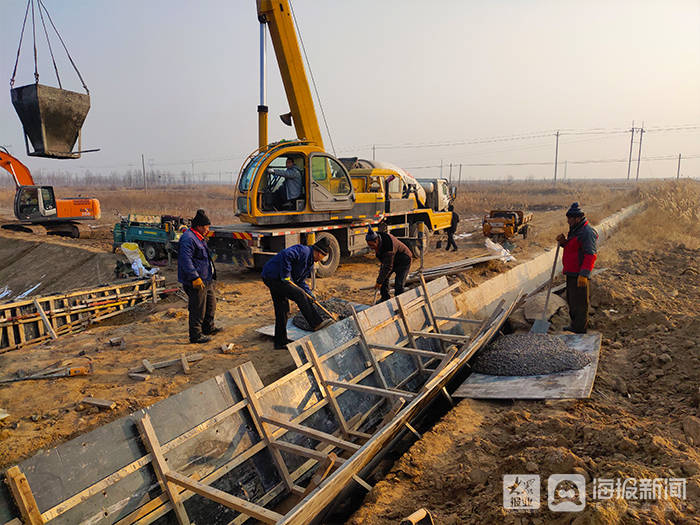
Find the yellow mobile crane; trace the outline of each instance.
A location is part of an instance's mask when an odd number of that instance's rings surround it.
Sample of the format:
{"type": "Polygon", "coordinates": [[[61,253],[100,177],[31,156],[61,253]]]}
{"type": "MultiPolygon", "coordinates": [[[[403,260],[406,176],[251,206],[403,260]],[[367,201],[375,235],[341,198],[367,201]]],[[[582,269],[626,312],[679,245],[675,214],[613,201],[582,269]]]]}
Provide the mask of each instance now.
{"type": "Polygon", "coordinates": [[[260,26],[260,103],[258,107],[258,148],[249,155],[240,171],[235,192],[235,214],[246,224],[213,228],[211,243],[218,260],[259,267],[272,255],[293,244],[312,242],[315,238],[328,237],[332,252],[317,271],[320,276],[332,275],[341,257],[367,250],[364,236],[368,225],[380,225],[400,237],[408,237],[416,251],[427,247],[427,236],[421,236],[422,243],[417,245],[418,232],[424,229],[434,232],[449,228],[451,219],[446,200],[426,196],[432,191],[453,196],[445,179],[417,180],[403,170],[391,164],[354,158],[337,159],[325,150],[322,137],[305,71],[288,0],[256,0],[260,26]],[[288,125],[294,125],[297,139],[268,143],[265,77],[265,52],[266,28],[269,30],[290,109],[281,119],[288,125]]]}

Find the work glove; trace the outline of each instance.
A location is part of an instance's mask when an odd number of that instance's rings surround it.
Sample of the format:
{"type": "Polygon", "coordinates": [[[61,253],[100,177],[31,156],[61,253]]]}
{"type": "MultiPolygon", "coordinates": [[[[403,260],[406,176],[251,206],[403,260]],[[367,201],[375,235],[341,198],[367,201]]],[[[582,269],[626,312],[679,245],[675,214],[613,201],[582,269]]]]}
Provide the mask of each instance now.
{"type": "Polygon", "coordinates": [[[374,288],[376,290],[380,289],[382,285],[381,283],[375,283],[374,288]]]}
{"type": "Polygon", "coordinates": [[[577,286],[580,287],[585,287],[588,283],[589,279],[586,277],[582,275],[579,275],[577,281],[577,286]]]}
{"type": "Polygon", "coordinates": [[[192,281],[192,286],[195,288],[200,289],[204,289],[205,287],[205,285],[200,276],[198,278],[192,281]]]}
{"type": "Polygon", "coordinates": [[[556,238],[556,241],[561,245],[562,245],[566,242],[566,238],[564,234],[560,233],[556,238]]]}
{"type": "Polygon", "coordinates": [[[284,278],[283,277],[283,281],[291,282],[291,277],[289,276],[284,278]]]}

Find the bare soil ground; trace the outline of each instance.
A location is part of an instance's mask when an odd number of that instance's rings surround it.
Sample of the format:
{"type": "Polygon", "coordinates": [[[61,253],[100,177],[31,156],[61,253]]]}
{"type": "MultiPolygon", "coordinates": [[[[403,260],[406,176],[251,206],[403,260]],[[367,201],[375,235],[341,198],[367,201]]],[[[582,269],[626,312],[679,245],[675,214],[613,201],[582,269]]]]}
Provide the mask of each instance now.
{"type": "MultiPolygon", "coordinates": [[[[268,292],[255,271],[240,271],[221,266],[217,286],[217,323],[225,329],[208,345],[196,346],[187,344],[187,315],[185,302],[175,296],[154,306],[149,305],[82,333],[63,337],[49,344],[25,348],[0,355],[1,377],[10,377],[19,369],[30,370],[42,368],[60,359],[72,359],[78,364],[85,355],[92,359],[95,370],[91,376],[0,385],[0,406],[11,414],[0,423],[0,466],[6,466],[140,408],[145,407],[246,361],[252,361],[266,384],[290,371],[294,364],[286,351],[274,350],[271,340],[257,334],[255,329],[275,321],[268,292]],[[185,376],[177,366],[157,370],[146,383],[127,378],[127,370],[146,358],[153,362],[175,358],[181,353],[205,353],[205,358],[192,366],[192,373],[185,376]],[[116,409],[108,411],[82,405],[79,401],[88,395],[117,402],[116,409]],[[124,337],[127,347],[123,350],[107,346],[107,340],[114,337],[124,337]],[[223,354],[218,350],[223,343],[235,343],[234,353],[223,354]]],[[[457,209],[463,219],[458,232],[470,232],[480,226],[479,217],[488,209],[532,201],[536,207],[533,234],[527,240],[517,239],[514,253],[519,261],[507,264],[494,262],[474,268],[459,277],[466,286],[472,286],[511,266],[540,253],[565,226],[564,211],[571,201],[579,200],[594,222],[637,200],[637,191],[603,184],[561,185],[546,189],[528,182],[508,185],[483,185],[473,189],[479,198],[468,199],[470,188],[464,185],[457,201],[457,209]]],[[[212,222],[231,223],[230,200],[217,193],[207,198],[203,192],[196,201],[184,188],[159,194],[156,190],[148,196],[153,203],[164,203],[162,208],[137,199],[118,211],[141,213],[175,212],[191,216],[198,207],[213,211],[212,222]],[[182,202],[183,209],[173,210],[165,205],[182,202]]],[[[362,303],[370,303],[374,292],[362,289],[373,284],[378,268],[374,257],[364,255],[344,261],[333,278],[318,280],[319,298],[340,297],[362,303]]],[[[0,231],[0,247],[7,249],[14,242],[37,242],[65,249],[52,257],[69,259],[84,251],[111,258],[111,234],[106,226],[97,238],[73,240],[0,231]]],[[[483,237],[479,231],[474,235],[458,242],[460,251],[448,253],[435,249],[435,238],[424,262],[428,267],[484,253],[483,237]]],[[[29,254],[6,279],[13,279],[16,287],[36,283],[39,273],[51,273],[50,260],[36,261],[29,254]]],[[[91,270],[80,267],[71,272],[80,274],[80,287],[103,283],[91,270]]],[[[113,190],[94,189],[79,192],[97,196],[104,204],[114,197],[113,190]]],[[[176,281],[175,268],[162,270],[170,284],[176,281]]],[[[0,193],[0,208],[7,209],[9,196],[0,193]]],[[[43,278],[58,280],[65,272],[57,269],[58,274],[43,278]]]]}
{"type": "MultiPolygon", "coordinates": [[[[437,524],[501,523],[508,524],[615,524],[700,523],[700,240],[699,183],[664,184],[644,192],[643,197],[649,204],[647,211],[625,225],[601,250],[597,265],[609,269],[595,278],[592,287],[592,328],[603,333],[600,367],[590,400],[491,402],[463,399],[403,455],[365,498],[364,505],[347,521],[349,525],[391,525],[422,506],[430,510],[437,524]],[[686,478],[686,499],[627,499],[591,500],[591,481],[595,478],[686,478]],[[556,513],[548,510],[546,480],[552,473],[580,473],[586,478],[588,502],[584,511],[577,513],[556,513]],[[535,511],[505,511],[502,505],[502,475],[536,473],[542,477],[541,507],[535,511]]],[[[562,311],[554,319],[554,329],[561,329],[568,315],[562,311]]]]}

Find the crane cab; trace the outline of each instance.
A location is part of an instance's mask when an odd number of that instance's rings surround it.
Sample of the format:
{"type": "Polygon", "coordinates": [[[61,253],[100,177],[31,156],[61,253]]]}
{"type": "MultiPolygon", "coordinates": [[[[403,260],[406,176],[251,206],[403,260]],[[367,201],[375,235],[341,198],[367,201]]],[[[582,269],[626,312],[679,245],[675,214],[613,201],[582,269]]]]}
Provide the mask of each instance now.
{"type": "Polygon", "coordinates": [[[350,210],[354,206],[355,194],[349,174],[341,162],[318,147],[301,142],[285,142],[271,145],[252,154],[244,164],[238,179],[235,197],[235,213],[242,221],[254,224],[267,225],[329,221],[340,211],[350,210]]]}
{"type": "Polygon", "coordinates": [[[14,205],[16,217],[20,220],[27,221],[45,220],[47,218],[53,218],[57,216],[57,207],[53,187],[49,186],[19,186],[16,192],[14,205]]]}

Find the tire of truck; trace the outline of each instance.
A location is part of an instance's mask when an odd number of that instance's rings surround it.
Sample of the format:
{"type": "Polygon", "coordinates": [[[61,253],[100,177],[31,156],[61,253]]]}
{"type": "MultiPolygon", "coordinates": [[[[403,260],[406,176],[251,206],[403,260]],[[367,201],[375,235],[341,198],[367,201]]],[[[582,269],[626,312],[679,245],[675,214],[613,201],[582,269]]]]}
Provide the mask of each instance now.
{"type": "Polygon", "coordinates": [[[322,238],[327,238],[329,243],[329,248],[330,248],[328,257],[324,260],[317,263],[316,275],[321,278],[330,277],[335,272],[338,267],[340,259],[340,247],[337,239],[332,234],[325,232],[321,232],[316,235],[316,242],[322,238]]]}
{"type": "Polygon", "coordinates": [[[155,244],[148,242],[143,242],[138,244],[145,257],[148,261],[155,260],[158,253],[158,249],[155,244]]]}
{"type": "Polygon", "coordinates": [[[422,242],[418,240],[412,242],[410,248],[415,258],[420,258],[421,252],[425,255],[428,249],[428,236],[431,234],[426,224],[419,220],[418,222],[410,224],[409,229],[409,237],[413,238],[418,236],[419,224],[425,224],[423,229],[424,233],[423,237],[422,242]]]}

